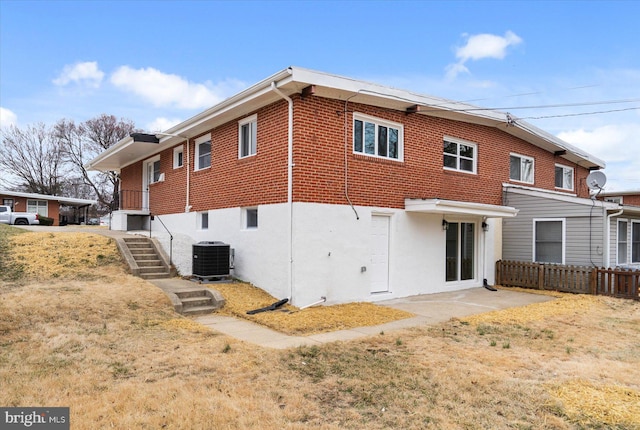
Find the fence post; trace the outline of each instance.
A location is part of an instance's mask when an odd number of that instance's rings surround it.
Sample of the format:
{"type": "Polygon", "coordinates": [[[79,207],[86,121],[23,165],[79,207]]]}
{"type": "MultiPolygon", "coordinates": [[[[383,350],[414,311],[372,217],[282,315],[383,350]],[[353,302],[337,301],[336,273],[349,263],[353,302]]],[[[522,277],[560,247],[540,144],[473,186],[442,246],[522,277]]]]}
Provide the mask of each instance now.
{"type": "Polygon", "coordinates": [[[501,270],[501,260],[497,260],[499,261],[496,261],[496,268],[495,272],[496,276],[495,283],[498,285],[502,285],[501,270]]]}
{"type": "Polygon", "coordinates": [[[598,290],[597,286],[598,278],[598,270],[595,266],[590,272],[589,281],[589,291],[591,295],[597,295],[597,290],[598,290]]]}
{"type": "Polygon", "coordinates": [[[538,288],[539,290],[543,290],[545,289],[544,285],[545,281],[544,276],[545,278],[545,269],[543,264],[539,264],[538,269],[538,288]]]}

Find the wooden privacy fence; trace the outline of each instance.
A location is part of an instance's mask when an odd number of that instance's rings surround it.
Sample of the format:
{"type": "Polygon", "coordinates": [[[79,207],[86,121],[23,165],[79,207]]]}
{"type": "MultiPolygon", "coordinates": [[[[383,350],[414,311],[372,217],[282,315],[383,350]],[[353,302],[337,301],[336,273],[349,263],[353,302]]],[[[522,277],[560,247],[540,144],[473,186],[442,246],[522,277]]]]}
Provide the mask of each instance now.
{"type": "Polygon", "coordinates": [[[611,269],[586,266],[576,266],[499,260],[496,264],[496,283],[500,285],[566,292],[600,295],[605,295],[640,300],[640,270],[623,269],[619,268],[611,269]]]}

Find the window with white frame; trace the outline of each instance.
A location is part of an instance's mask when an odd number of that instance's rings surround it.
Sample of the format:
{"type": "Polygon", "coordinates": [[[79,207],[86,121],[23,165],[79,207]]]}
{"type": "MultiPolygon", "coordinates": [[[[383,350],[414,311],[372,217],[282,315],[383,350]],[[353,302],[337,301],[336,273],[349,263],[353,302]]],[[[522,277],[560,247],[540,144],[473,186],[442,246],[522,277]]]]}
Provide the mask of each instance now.
{"type": "Polygon", "coordinates": [[[246,229],[258,229],[258,208],[245,208],[243,211],[243,227],[246,229]]]}
{"type": "Polygon", "coordinates": [[[640,263],[640,222],[632,221],[631,242],[631,263],[640,263]]]}
{"type": "Polygon", "coordinates": [[[512,180],[531,184],[534,183],[534,159],[530,157],[512,153],[510,156],[510,179],[512,180]]]}
{"type": "Polygon", "coordinates": [[[48,202],[44,200],[27,200],[27,212],[32,213],[37,213],[42,216],[47,217],[48,215],[48,202]]]}
{"type": "Polygon", "coordinates": [[[555,263],[564,264],[565,254],[565,234],[564,219],[533,219],[534,229],[533,235],[534,239],[534,248],[533,253],[535,262],[546,263],[555,263]]]}
{"type": "Polygon", "coordinates": [[[183,145],[182,145],[175,147],[173,151],[173,168],[175,169],[180,168],[183,166],[184,162],[184,152],[183,145]]]}
{"type": "Polygon", "coordinates": [[[443,143],[443,165],[445,169],[454,170],[471,173],[476,173],[477,159],[477,146],[476,144],[459,139],[449,137],[445,137],[443,143]]]}
{"type": "Polygon", "coordinates": [[[239,126],[239,158],[243,158],[255,155],[257,152],[257,115],[253,115],[238,122],[239,126]]]}
{"type": "Polygon", "coordinates": [[[618,220],[617,227],[617,264],[628,264],[628,222],[625,220],[618,220]]]}
{"type": "Polygon", "coordinates": [[[148,184],[159,182],[161,178],[160,167],[160,161],[158,156],[158,160],[147,162],[147,168],[148,184]]]}
{"type": "Polygon", "coordinates": [[[611,196],[607,197],[604,197],[604,201],[609,202],[620,204],[623,204],[623,197],[621,196],[611,196]]]}
{"type": "Polygon", "coordinates": [[[196,139],[195,146],[196,147],[195,154],[195,170],[199,170],[211,167],[211,142],[210,135],[206,135],[196,139]]]}
{"type": "Polygon", "coordinates": [[[208,230],[209,224],[209,213],[207,212],[201,212],[197,214],[199,218],[198,221],[198,228],[201,230],[208,230]]]}
{"type": "Polygon", "coordinates": [[[353,140],[353,151],[356,153],[388,159],[402,161],[403,155],[403,125],[361,114],[354,113],[353,140]]]}
{"type": "Polygon", "coordinates": [[[558,164],[555,164],[555,187],[566,190],[574,190],[574,168],[558,164]]]}
{"type": "Polygon", "coordinates": [[[3,199],[3,206],[9,206],[13,212],[14,208],[14,199],[10,198],[6,199],[3,199]]]}

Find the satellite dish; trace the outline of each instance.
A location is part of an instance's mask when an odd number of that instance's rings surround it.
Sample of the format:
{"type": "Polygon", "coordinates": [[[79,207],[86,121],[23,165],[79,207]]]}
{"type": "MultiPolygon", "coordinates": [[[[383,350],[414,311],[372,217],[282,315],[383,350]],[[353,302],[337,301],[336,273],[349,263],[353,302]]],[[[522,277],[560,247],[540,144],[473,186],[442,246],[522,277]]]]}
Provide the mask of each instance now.
{"type": "Polygon", "coordinates": [[[591,190],[598,189],[602,189],[606,183],[606,177],[604,173],[600,171],[591,171],[587,177],[586,182],[587,180],[587,185],[591,190]]]}

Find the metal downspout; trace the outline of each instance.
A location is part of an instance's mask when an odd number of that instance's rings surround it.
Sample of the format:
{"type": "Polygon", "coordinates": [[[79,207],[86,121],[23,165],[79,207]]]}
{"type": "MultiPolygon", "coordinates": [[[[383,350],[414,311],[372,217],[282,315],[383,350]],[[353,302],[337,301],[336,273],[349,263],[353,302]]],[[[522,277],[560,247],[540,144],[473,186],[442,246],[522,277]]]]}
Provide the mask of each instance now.
{"type": "Polygon", "coordinates": [[[293,286],[293,216],[292,193],[292,180],[293,158],[293,100],[278,89],[275,81],[271,83],[271,89],[288,102],[288,139],[287,182],[288,180],[287,188],[288,220],[289,225],[288,234],[288,257],[289,261],[288,272],[288,282],[290,295],[289,299],[290,303],[294,301],[293,286]]]}
{"type": "Polygon", "coordinates": [[[186,175],[186,194],[185,213],[190,212],[191,207],[190,202],[190,174],[191,170],[190,161],[190,140],[188,137],[186,140],[186,166],[187,170],[186,175]]]}
{"type": "Polygon", "coordinates": [[[613,213],[606,216],[606,225],[604,226],[605,230],[605,246],[604,251],[605,261],[603,261],[605,268],[611,268],[610,259],[610,226],[611,218],[619,216],[623,214],[624,210],[625,209],[621,209],[617,212],[613,213]]]}

